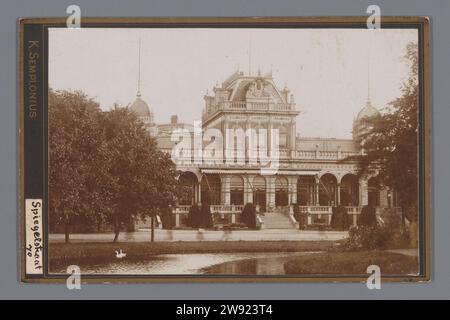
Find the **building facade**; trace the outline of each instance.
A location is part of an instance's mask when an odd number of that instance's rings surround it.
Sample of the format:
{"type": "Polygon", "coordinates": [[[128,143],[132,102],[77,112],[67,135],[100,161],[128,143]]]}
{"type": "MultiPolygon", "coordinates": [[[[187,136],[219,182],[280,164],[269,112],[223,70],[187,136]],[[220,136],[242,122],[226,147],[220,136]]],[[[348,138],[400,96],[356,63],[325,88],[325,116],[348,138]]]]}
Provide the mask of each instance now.
{"type": "Polygon", "coordinates": [[[278,88],[271,74],[246,75],[242,72],[236,71],[220,85],[215,86],[212,93],[204,96],[205,105],[202,114],[202,121],[197,126],[178,122],[178,117],[173,115],[169,124],[154,124],[152,110],[139,96],[129,108],[140,116],[156,139],[160,148],[171,155],[181,173],[179,178],[182,183],[190,187],[191,193],[179,202],[178,212],[185,212],[191,204],[207,202],[219,211],[239,210],[246,203],[255,203],[260,213],[281,212],[296,204],[308,212],[330,213],[333,205],[344,205],[357,212],[361,206],[369,204],[379,207],[395,207],[395,192],[379,185],[376,177],[358,176],[358,163],[348,158],[362,153],[358,137],[365,128],[367,118],[379,115],[377,109],[372,106],[369,100],[354,119],[353,130],[353,139],[332,139],[300,137],[297,133],[296,120],[301,114],[296,105],[294,97],[287,87],[278,88]]]}

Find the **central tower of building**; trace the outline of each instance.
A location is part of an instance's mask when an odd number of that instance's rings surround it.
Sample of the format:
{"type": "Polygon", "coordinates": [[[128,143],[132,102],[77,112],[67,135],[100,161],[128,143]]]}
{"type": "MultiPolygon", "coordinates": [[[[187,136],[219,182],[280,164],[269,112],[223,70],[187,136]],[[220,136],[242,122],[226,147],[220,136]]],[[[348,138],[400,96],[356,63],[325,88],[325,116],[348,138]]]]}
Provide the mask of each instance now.
{"type": "MultiPolygon", "coordinates": [[[[266,134],[266,141],[262,142],[269,151],[270,149],[272,129],[277,129],[279,136],[279,148],[280,156],[290,156],[295,153],[296,145],[296,117],[299,113],[296,108],[293,96],[287,88],[279,89],[275,84],[271,73],[262,76],[259,70],[256,76],[246,75],[242,72],[236,71],[220,85],[216,85],[213,90],[213,95],[204,95],[205,105],[202,116],[202,125],[204,130],[210,128],[219,129],[223,134],[224,141],[226,141],[227,129],[241,129],[245,132],[249,129],[255,129],[257,134],[260,129],[265,129],[266,134]]],[[[248,149],[248,141],[243,145],[236,146],[244,154],[248,149]]]]}

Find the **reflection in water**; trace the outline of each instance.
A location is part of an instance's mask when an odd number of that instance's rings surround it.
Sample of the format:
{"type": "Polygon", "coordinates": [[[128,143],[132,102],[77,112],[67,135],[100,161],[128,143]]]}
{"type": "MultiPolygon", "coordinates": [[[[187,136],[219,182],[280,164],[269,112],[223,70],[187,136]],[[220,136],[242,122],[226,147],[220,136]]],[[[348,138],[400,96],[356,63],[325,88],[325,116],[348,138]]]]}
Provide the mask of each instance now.
{"type": "MultiPolygon", "coordinates": [[[[149,274],[168,275],[191,274],[200,274],[204,273],[211,274],[235,275],[239,274],[276,275],[284,274],[284,262],[296,256],[309,253],[282,253],[231,253],[209,254],[166,254],[156,256],[150,259],[140,260],[125,259],[112,262],[104,263],[89,262],[80,265],[81,274],[131,274],[135,275],[140,274],[145,275],[149,274]]],[[[66,266],[62,266],[51,272],[60,273],[66,273],[66,266]]]]}
{"type": "Polygon", "coordinates": [[[203,273],[209,274],[232,275],[285,275],[284,263],[297,256],[307,254],[309,253],[298,253],[296,254],[286,254],[276,257],[268,257],[236,260],[214,265],[203,269],[203,273]]]}

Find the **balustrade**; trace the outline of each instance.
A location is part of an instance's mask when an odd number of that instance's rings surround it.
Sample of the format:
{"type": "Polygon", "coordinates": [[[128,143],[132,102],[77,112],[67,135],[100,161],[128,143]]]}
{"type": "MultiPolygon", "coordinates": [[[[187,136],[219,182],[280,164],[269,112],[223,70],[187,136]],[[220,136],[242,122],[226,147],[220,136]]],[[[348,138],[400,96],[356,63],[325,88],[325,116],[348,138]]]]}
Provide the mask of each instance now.
{"type": "Polygon", "coordinates": [[[246,110],[265,111],[295,111],[295,104],[287,103],[256,102],[236,101],[222,101],[216,105],[210,106],[207,109],[203,114],[204,116],[208,116],[220,110],[241,110],[248,109],[246,110]]]}
{"type": "MultiPolygon", "coordinates": [[[[316,219],[325,219],[325,224],[330,224],[332,212],[332,206],[299,206],[300,212],[307,215],[308,219],[308,224],[312,224],[316,219]]],[[[231,219],[232,223],[236,222],[236,215],[242,212],[244,205],[211,205],[211,213],[231,214],[231,219]]],[[[362,206],[346,206],[347,212],[350,216],[352,220],[352,225],[356,226],[357,222],[357,217],[361,212],[362,206]]],[[[180,225],[180,215],[184,216],[188,213],[191,206],[189,205],[178,205],[180,206],[174,207],[173,212],[176,216],[177,225],[180,225]]],[[[389,210],[394,210],[398,213],[400,212],[400,208],[389,208],[389,210]]],[[[384,208],[377,208],[377,214],[380,214],[384,208]]],[[[290,211],[286,206],[286,214],[293,214],[288,212],[290,211]]]]}

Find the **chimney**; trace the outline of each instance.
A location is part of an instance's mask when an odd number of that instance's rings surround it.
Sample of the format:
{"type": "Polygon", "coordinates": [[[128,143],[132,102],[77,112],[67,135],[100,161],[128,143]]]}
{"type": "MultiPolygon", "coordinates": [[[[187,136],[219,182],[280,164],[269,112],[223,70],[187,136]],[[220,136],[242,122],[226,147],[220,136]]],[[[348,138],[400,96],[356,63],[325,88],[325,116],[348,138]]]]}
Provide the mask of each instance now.
{"type": "Polygon", "coordinates": [[[172,115],[171,118],[171,124],[177,124],[178,122],[178,116],[176,115],[172,115]]]}

